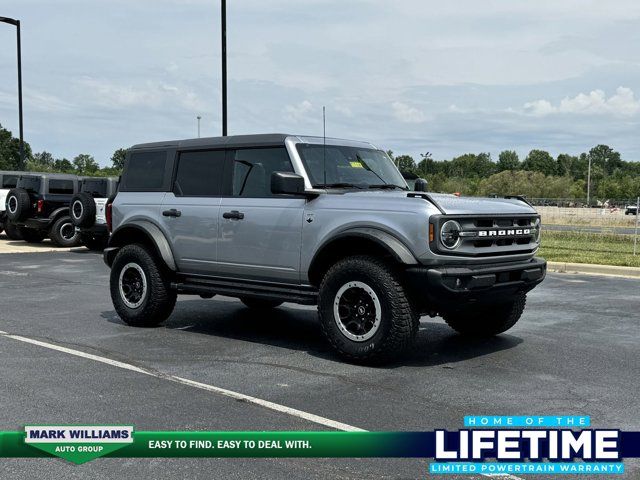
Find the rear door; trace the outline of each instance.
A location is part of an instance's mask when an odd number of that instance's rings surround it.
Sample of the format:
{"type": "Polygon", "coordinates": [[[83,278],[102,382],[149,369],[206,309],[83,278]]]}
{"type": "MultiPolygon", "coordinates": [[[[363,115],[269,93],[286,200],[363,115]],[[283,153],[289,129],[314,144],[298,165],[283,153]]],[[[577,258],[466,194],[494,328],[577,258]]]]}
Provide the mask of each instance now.
{"type": "Polygon", "coordinates": [[[231,196],[222,197],[219,220],[220,230],[218,245],[218,269],[222,275],[247,279],[277,281],[285,283],[300,283],[299,273],[302,223],[305,198],[293,196],[273,195],[270,188],[271,174],[275,171],[294,172],[287,150],[283,147],[228,150],[227,155],[227,164],[232,176],[232,189],[231,196]]]}
{"type": "Polygon", "coordinates": [[[216,270],[218,231],[218,220],[222,190],[222,184],[225,162],[224,150],[179,151],[176,166],[172,191],[166,194],[162,205],[160,219],[163,229],[168,235],[179,270],[188,273],[213,274],[216,270]]]}

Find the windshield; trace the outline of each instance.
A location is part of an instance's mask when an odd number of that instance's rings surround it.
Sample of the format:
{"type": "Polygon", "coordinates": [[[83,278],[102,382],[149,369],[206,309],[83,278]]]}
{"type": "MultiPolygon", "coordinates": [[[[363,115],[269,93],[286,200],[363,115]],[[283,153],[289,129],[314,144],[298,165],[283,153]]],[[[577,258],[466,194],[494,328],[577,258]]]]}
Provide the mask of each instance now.
{"type": "Polygon", "coordinates": [[[319,188],[325,187],[364,188],[397,188],[406,189],[406,183],[387,155],[379,150],[345,146],[310,144],[298,144],[297,149],[313,186],[319,188]]]}

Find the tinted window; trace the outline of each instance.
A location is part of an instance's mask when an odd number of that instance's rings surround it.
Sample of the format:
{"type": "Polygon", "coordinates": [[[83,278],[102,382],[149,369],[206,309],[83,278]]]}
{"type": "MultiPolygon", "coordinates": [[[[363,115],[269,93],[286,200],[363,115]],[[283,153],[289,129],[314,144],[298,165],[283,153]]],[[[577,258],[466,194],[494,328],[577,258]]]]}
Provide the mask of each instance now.
{"type": "Polygon", "coordinates": [[[49,179],[49,194],[74,194],[74,182],[75,181],[71,180],[49,179]]]}
{"type": "Polygon", "coordinates": [[[132,153],[127,165],[125,186],[129,190],[136,190],[147,191],[160,190],[163,185],[167,155],[166,151],[159,151],[155,152],[150,152],[132,153]]]}
{"type": "Polygon", "coordinates": [[[95,197],[102,198],[107,196],[107,180],[83,180],[81,187],[81,191],[88,193],[95,197]]]}
{"type": "Polygon", "coordinates": [[[293,168],[285,147],[279,148],[269,148],[238,150],[234,151],[233,174],[233,196],[256,197],[265,197],[272,196],[270,185],[271,181],[271,174],[276,171],[293,172],[293,168]]]}
{"type": "Polygon", "coordinates": [[[21,177],[18,181],[17,186],[26,190],[32,193],[38,193],[40,189],[40,185],[41,179],[38,177],[21,177]]]}
{"type": "Polygon", "coordinates": [[[217,196],[221,195],[221,190],[225,155],[225,151],[201,151],[199,152],[184,152],[180,154],[174,186],[174,194],[182,196],[217,196]]]}
{"type": "Polygon", "coordinates": [[[2,184],[1,188],[6,189],[15,188],[17,184],[18,176],[16,175],[4,175],[2,178],[2,184]]]}

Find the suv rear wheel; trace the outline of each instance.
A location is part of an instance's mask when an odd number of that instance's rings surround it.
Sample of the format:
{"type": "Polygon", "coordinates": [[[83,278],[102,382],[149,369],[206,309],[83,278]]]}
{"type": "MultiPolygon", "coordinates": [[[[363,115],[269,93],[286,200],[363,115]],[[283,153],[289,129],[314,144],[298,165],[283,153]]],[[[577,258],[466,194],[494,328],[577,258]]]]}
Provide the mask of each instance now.
{"type": "Polygon", "coordinates": [[[80,237],[73,224],[69,216],[63,216],[56,220],[52,225],[49,236],[54,244],[59,247],[73,247],[79,245],[80,241],[80,237]]]}
{"type": "Polygon", "coordinates": [[[520,294],[514,300],[500,304],[488,306],[476,306],[449,313],[443,313],[442,315],[447,324],[452,328],[463,335],[478,336],[491,336],[503,333],[515,325],[520,318],[524,310],[526,302],[526,294],[520,294]]]}
{"type": "Polygon", "coordinates": [[[22,238],[19,231],[18,227],[8,220],[7,220],[4,225],[4,229],[7,236],[10,240],[21,240],[22,238]]]}
{"type": "Polygon", "coordinates": [[[20,238],[25,241],[29,243],[39,243],[43,241],[47,234],[41,231],[29,228],[23,227],[17,227],[19,234],[20,238]]]}
{"type": "Polygon", "coordinates": [[[397,355],[410,345],[418,330],[419,317],[412,307],[404,288],[390,265],[375,257],[363,256],[356,256],[341,260],[328,270],[321,283],[318,310],[323,332],[335,350],[344,357],[351,360],[362,361],[385,358],[397,355]]]}
{"type": "Polygon", "coordinates": [[[31,209],[31,200],[27,191],[21,188],[14,188],[9,191],[6,198],[6,213],[9,219],[17,222],[27,217],[29,212],[31,209]]]}
{"type": "Polygon", "coordinates": [[[250,308],[261,309],[269,309],[274,308],[279,306],[284,302],[276,300],[262,299],[246,297],[241,297],[240,299],[242,303],[246,306],[250,308]]]}
{"type": "Polygon", "coordinates": [[[117,313],[126,324],[141,327],[153,327],[158,325],[168,318],[174,309],[177,297],[176,293],[170,289],[170,276],[162,264],[143,246],[135,244],[122,247],[117,254],[112,265],[110,277],[110,290],[113,303],[117,313]]]}

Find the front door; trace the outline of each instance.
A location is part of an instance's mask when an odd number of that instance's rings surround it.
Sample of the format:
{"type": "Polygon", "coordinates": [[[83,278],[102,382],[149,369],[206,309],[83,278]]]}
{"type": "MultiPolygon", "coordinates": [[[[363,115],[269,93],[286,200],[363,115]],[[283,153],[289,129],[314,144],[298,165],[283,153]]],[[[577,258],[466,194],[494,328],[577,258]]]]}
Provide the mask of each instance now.
{"type": "Polygon", "coordinates": [[[270,188],[271,172],[280,171],[294,172],[287,152],[284,147],[269,148],[238,149],[228,151],[228,164],[232,170],[232,196],[222,197],[219,218],[220,232],[218,244],[218,267],[221,275],[249,279],[275,281],[298,284],[300,280],[299,271],[300,267],[301,235],[305,199],[293,196],[273,195],[270,188]]]}
{"type": "Polygon", "coordinates": [[[162,205],[160,220],[163,229],[169,238],[179,270],[187,273],[216,274],[217,244],[219,233],[218,221],[222,189],[222,183],[225,161],[225,152],[221,150],[179,152],[173,191],[166,194],[162,205]]]}

